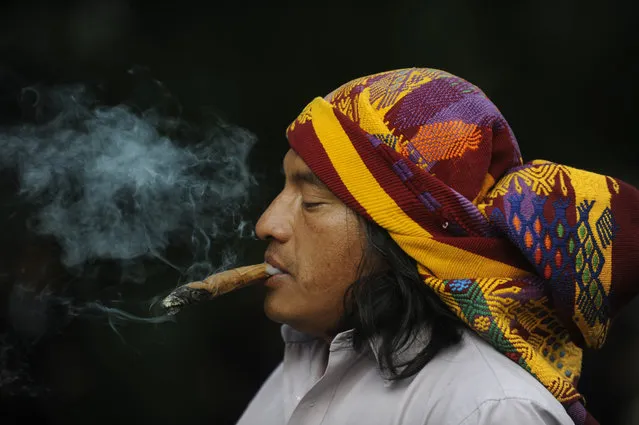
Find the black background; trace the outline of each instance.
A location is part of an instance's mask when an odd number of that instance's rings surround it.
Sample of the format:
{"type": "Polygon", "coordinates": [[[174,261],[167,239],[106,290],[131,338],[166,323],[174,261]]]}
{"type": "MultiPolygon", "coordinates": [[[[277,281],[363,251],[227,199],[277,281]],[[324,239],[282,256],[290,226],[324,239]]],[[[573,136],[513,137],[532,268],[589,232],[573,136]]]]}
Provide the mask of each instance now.
{"type": "MultiPolygon", "coordinates": [[[[71,82],[105,84],[107,100],[114,103],[139,95],[137,83],[127,71],[138,66],[162,82],[183,105],[186,118],[203,121],[202,111],[211,111],[256,134],[259,140],[251,156],[251,166],[261,186],[247,214],[254,221],[281,186],[280,162],[287,148],[283,130],[313,97],[325,94],[350,79],[380,71],[413,66],[440,68],[460,76],[481,87],[500,109],[515,131],[525,160],[546,159],[619,177],[637,186],[639,146],[636,134],[639,57],[639,36],[631,2],[535,1],[451,1],[399,0],[385,4],[344,1],[278,3],[167,1],[86,0],[82,1],[26,1],[3,4],[0,14],[0,121],[11,125],[25,118],[14,100],[22,88],[31,84],[53,85],[71,82]]],[[[124,324],[117,335],[104,321],[78,318],[61,325],[51,324],[52,332],[36,342],[19,340],[2,311],[2,332],[12,336],[10,366],[25,369],[25,375],[8,390],[0,389],[0,423],[9,424],[36,420],[41,424],[129,423],[170,424],[232,424],[281,357],[280,328],[263,317],[261,288],[250,288],[183,312],[176,324],[124,324]]],[[[639,320],[634,302],[613,326],[607,347],[597,352],[587,351],[581,385],[589,410],[604,424],[639,423],[639,320]]],[[[18,263],[33,271],[35,281],[65,274],[56,261],[59,250],[55,243],[30,234],[19,223],[29,206],[16,206],[10,221],[7,214],[2,219],[1,302],[6,302],[18,263]]],[[[178,276],[160,264],[149,264],[150,275],[143,286],[121,288],[130,299],[142,299],[172,286],[178,276]]],[[[265,245],[256,241],[246,244],[239,257],[242,262],[259,262],[265,245]]],[[[13,205],[16,181],[5,172],[1,191],[3,206],[13,205]]],[[[107,272],[93,278],[84,296],[110,284],[107,272]]]]}

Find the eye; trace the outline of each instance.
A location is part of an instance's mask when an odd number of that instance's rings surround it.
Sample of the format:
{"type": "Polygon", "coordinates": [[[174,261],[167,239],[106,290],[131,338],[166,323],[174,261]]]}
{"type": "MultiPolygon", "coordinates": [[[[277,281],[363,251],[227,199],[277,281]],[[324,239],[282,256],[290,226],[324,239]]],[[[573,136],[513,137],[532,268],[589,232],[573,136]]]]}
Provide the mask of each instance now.
{"type": "Polygon", "coordinates": [[[320,206],[324,204],[323,202],[302,202],[302,207],[306,210],[311,210],[315,209],[320,206]]]}

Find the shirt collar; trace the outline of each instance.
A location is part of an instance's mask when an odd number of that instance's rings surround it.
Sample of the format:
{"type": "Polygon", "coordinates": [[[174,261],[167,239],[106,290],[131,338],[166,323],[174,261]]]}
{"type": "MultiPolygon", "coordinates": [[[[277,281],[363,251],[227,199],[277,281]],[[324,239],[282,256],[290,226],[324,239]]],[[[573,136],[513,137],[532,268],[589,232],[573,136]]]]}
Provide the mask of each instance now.
{"type": "MultiPolygon", "coordinates": [[[[292,343],[307,343],[321,340],[320,338],[301,332],[286,324],[282,325],[280,330],[283,341],[287,344],[292,343]]],[[[330,351],[334,351],[352,348],[352,334],[354,330],[350,329],[339,333],[335,336],[330,345],[330,351]]]]}
{"type": "Polygon", "coordinates": [[[282,338],[285,343],[298,343],[309,342],[317,340],[318,338],[299,331],[298,331],[289,325],[285,324],[281,326],[280,330],[282,338]]]}
{"type": "MultiPolygon", "coordinates": [[[[421,328],[413,337],[409,338],[408,343],[403,347],[394,355],[396,363],[402,364],[412,359],[428,344],[431,334],[429,329],[425,328],[421,328]]],[[[284,324],[281,328],[281,332],[282,338],[285,343],[307,343],[320,340],[320,338],[298,331],[288,325],[284,324]]],[[[351,329],[336,335],[330,345],[330,352],[346,349],[353,349],[352,344],[352,335],[355,330],[351,329]]],[[[380,364],[380,360],[378,356],[378,350],[381,344],[381,339],[374,337],[368,340],[368,345],[378,364],[380,364]]],[[[389,376],[387,371],[382,370],[382,374],[386,379],[389,376]]],[[[398,368],[401,373],[405,366],[398,368]]]]}

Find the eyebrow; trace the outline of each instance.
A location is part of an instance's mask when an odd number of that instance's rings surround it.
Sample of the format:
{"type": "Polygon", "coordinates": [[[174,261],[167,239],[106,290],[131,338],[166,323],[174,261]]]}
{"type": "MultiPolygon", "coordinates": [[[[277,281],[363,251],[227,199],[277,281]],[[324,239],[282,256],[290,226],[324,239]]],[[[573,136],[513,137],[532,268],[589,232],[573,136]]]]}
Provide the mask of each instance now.
{"type": "Polygon", "coordinates": [[[328,190],[327,186],[313,173],[309,171],[303,171],[301,172],[296,172],[291,175],[290,179],[292,183],[297,184],[304,183],[312,185],[318,188],[328,190]]]}

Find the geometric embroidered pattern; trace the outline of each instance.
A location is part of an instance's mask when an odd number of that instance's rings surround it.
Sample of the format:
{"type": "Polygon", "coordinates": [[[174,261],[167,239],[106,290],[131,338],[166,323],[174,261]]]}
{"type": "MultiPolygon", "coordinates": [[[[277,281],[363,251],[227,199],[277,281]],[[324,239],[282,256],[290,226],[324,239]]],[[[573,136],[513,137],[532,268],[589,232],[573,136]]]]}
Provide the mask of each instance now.
{"type": "Polygon", "coordinates": [[[568,196],[566,182],[570,177],[570,172],[568,168],[562,165],[552,163],[544,161],[533,161],[532,164],[544,164],[544,167],[533,167],[524,169],[519,173],[514,173],[504,176],[495,187],[491,195],[492,197],[503,196],[508,192],[512,182],[514,182],[516,191],[521,194],[522,186],[528,186],[535,194],[546,196],[550,194],[555,186],[558,177],[563,196],[568,196]]]}
{"type": "Polygon", "coordinates": [[[612,210],[608,207],[606,207],[601,216],[596,223],[596,228],[598,233],[599,239],[602,243],[602,247],[605,249],[611,243],[616,227],[612,213],[612,210]]]}
{"type": "Polygon", "coordinates": [[[599,275],[604,265],[605,259],[594,237],[589,221],[589,214],[595,202],[596,201],[585,201],[577,207],[578,217],[576,256],[575,261],[576,279],[578,287],[577,304],[589,326],[593,326],[597,323],[604,324],[608,316],[608,297],[599,279],[599,275]]]}
{"type": "Polygon", "coordinates": [[[476,281],[468,279],[459,279],[457,280],[444,280],[447,289],[452,295],[457,305],[461,310],[467,323],[474,325],[473,327],[483,336],[490,341],[493,346],[528,370],[530,369],[521,355],[504,335],[501,330],[495,322],[492,314],[484,295],[483,288],[476,281]]]}
{"type": "Polygon", "coordinates": [[[454,158],[461,157],[467,149],[476,150],[479,146],[481,139],[481,131],[476,124],[467,124],[459,120],[438,123],[422,126],[414,137],[411,142],[424,160],[428,163],[454,158]]]}
{"type": "Polygon", "coordinates": [[[370,99],[371,105],[377,109],[384,109],[392,105],[404,94],[423,84],[428,81],[425,76],[412,70],[408,69],[401,72],[391,73],[377,81],[370,91],[370,99]]]}
{"type": "MultiPolygon", "coordinates": [[[[525,195],[514,192],[504,198],[510,205],[510,215],[507,222],[511,225],[511,240],[515,241],[521,250],[525,252],[529,258],[533,259],[534,265],[540,275],[549,280],[559,279],[574,268],[572,261],[573,255],[578,246],[575,234],[577,230],[568,224],[566,216],[566,210],[570,205],[568,201],[559,199],[553,203],[554,218],[549,223],[544,216],[544,208],[548,198],[534,195],[530,197],[532,211],[522,207],[522,203],[526,199],[525,195]]],[[[501,214],[499,210],[495,209],[492,214],[501,214]]]]}

